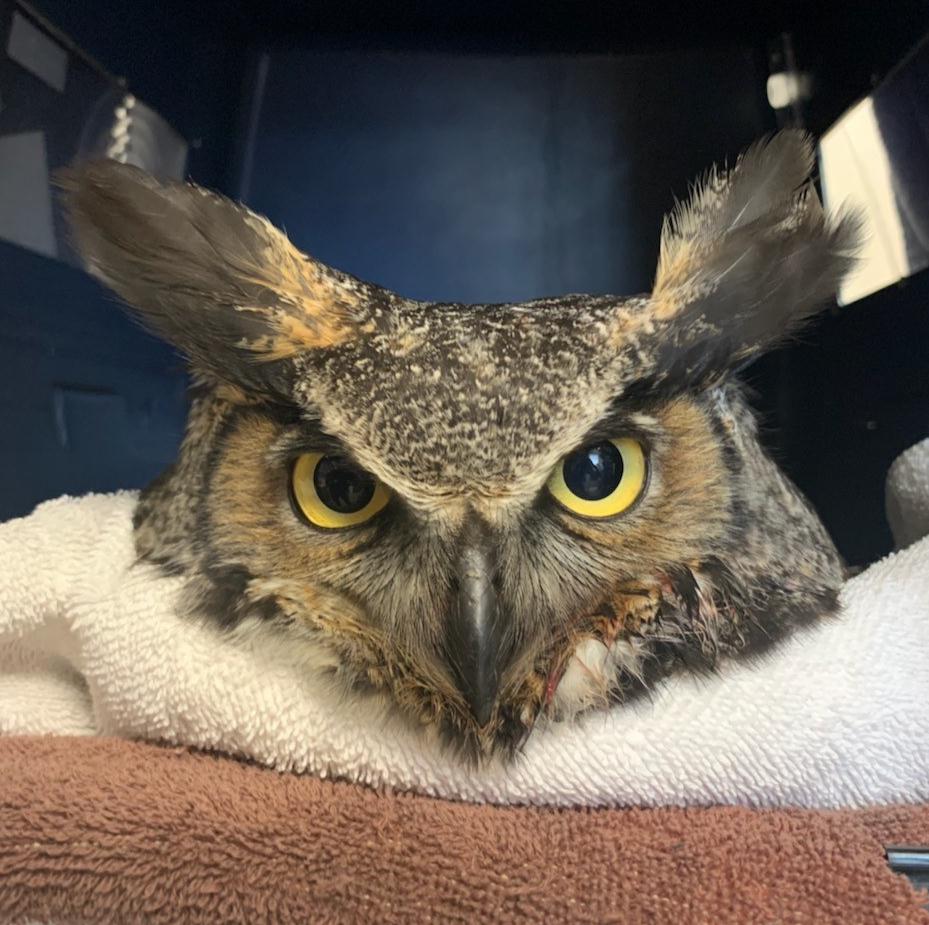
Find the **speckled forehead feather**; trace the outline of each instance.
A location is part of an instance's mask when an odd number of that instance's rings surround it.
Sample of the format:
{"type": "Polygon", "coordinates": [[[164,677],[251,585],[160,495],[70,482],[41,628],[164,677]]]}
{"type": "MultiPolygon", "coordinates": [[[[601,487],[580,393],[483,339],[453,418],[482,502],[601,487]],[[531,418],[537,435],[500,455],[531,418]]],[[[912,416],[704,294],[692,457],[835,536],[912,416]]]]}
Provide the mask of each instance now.
{"type": "Polygon", "coordinates": [[[513,305],[464,305],[404,303],[375,318],[375,333],[329,350],[306,355],[293,388],[297,400],[320,416],[326,428],[343,439],[385,478],[414,492],[469,492],[499,496],[537,490],[539,474],[579,441],[602,416],[624,382],[635,376],[631,352],[615,349],[616,329],[622,315],[644,310],[647,302],[578,296],[513,305]]]}

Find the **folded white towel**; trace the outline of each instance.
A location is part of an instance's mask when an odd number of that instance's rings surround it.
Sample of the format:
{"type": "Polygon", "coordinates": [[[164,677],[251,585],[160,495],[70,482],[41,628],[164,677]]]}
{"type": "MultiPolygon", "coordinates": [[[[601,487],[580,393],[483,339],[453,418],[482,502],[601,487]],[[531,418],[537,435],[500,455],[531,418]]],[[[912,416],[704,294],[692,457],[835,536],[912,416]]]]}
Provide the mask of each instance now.
{"type": "Polygon", "coordinates": [[[894,461],[888,473],[885,489],[885,502],[888,519],[897,549],[902,549],[924,536],[929,536],[929,437],[905,451],[894,461]]]}
{"type": "Polygon", "coordinates": [[[257,638],[235,645],[212,628],[178,616],[173,605],[180,583],[134,561],[131,521],[135,495],[120,494],[48,501],[30,516],[0,525],[0,732],[110,734],[188,744],[247,756],[272,766],[470,800],[564,805],[740,803],[763,806],[834,807],[929,800],[929,537],[885,559],[848,583],[843,592],[843,615],[789,641],[761,662],[731,664],[712,679],[672,678],[650,700],[572,723],[543,726],[530,737],[523,755],[511,766],[468,769],[379,710],[340,702],[324,684],[289,659],[285,646],[257,638]]]}

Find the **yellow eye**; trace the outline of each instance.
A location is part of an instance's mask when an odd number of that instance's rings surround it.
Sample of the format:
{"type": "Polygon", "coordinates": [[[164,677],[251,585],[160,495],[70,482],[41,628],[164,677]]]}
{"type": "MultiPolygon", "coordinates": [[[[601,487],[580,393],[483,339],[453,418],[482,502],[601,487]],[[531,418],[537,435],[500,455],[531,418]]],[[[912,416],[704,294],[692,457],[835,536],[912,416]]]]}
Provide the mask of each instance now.
{"type": "Polygon", "coordinates": [[[590,518],[608,518],[622,513],[638,499],[644,489],[647,473],[645,454],[641,444],[632,437],[601,441],[582,447],[563,458],[554,469],[548,481],[548,489],[556,501],[573,513],[590,518]]]}
{"type": "Polygon", "coordinates": [[[359,525],[369,520],[384,508],[390,497],[387,487],[343,456],[318,453],[307,453],[300,456],[294,464],[291,477],[292,496],[296,507],[309,522],[318,527],[333,529],[359,525]]]}

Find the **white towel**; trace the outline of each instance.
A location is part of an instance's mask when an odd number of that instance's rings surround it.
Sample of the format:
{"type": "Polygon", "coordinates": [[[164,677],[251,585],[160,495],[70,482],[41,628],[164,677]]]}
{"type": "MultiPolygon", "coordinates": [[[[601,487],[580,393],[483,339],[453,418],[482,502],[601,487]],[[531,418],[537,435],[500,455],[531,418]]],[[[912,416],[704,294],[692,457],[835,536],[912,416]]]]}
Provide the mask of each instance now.
{"type": "Polygon", "coordinates": [[[583,721],[538,727],[513,765],[469,769],[377,709],[340,701],[306,669],[290,661],[285,647],[265,639],[235,645],[210,627],[178,616],[173,605],[180,582],[134,562],[131,521],[135,495],[122,493],[47,501],[30,516],[0,526],[0,733],[109,734],[187,744],[247,756],[271,766],[469,800],[559,805],[736,803],[758,806],[836,807],[929,800],[929,537],[889,557],[849,582],[843,592],[843,616],[791,639],[759,663],[730,663],[713,679],[673,678],[658,688],[651,700],[592,715],[583,721]]]}
{"type": "Polygon", "coordinates": [[[900,454],[892,465],[886,480],[885,497],[887,515],[897,549],[902,549],[924,536],[929,536],[929,437],[900,454]]]}

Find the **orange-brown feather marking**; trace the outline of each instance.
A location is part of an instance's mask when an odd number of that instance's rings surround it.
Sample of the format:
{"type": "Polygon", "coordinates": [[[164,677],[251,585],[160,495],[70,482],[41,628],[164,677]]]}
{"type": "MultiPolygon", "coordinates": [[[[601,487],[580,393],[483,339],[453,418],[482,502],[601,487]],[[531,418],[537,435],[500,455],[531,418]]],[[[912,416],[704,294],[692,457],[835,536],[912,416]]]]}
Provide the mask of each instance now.
{"type": "Polygon", "coordinates": [[[259,359],[270,361],[290,358],[308,350],[337,346],[348,341],[361,332],[361,326],[355,321],[364,307],[359,293],[355,288],[340,281],[297,249],[284,234],[267,221],[257,216],[248,217],[260,227],[261,235],[267,242],[264,252],[249,268],[249,274],[241,276],[241,281],[275,297],[270,305],[239,304],[236,309],[264,315],[272,333],[241,344],[253,351],[259,359]]]}

